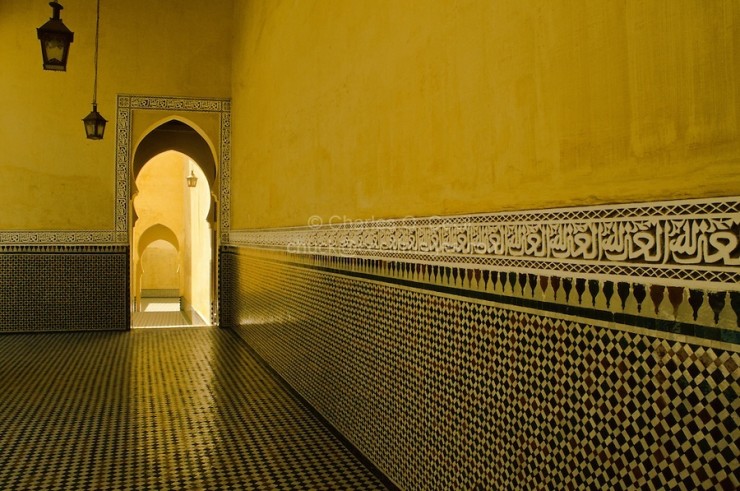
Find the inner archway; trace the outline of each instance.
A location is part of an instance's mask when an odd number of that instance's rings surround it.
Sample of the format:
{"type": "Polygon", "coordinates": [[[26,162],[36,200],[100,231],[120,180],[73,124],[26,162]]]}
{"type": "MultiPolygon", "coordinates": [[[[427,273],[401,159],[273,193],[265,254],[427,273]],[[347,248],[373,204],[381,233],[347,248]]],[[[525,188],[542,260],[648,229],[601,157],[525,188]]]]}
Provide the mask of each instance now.
{"type": "MultiPolygon", "coordinates": [[[[180,290],[180,242],[175,232],[165,225],[158,223],[135,235],[137,246],[134,251],[134,266],[133,289],[137,303],[136,310],[141,312],[164,311],[181,311],[180,290]]],[[[140,323],[141,319],[135,319],[135,324],[140,323]]]]}
{"type": "Polygon", "coordinates": [[[181,311],[180,280],[181,269],[179,262],[179,252],[169,241],[161,240],[155,240],[145,247],[139,258],[139,265],[137,272],[139,278],[141,305],[140,309],[142,312],[181,311]]]}

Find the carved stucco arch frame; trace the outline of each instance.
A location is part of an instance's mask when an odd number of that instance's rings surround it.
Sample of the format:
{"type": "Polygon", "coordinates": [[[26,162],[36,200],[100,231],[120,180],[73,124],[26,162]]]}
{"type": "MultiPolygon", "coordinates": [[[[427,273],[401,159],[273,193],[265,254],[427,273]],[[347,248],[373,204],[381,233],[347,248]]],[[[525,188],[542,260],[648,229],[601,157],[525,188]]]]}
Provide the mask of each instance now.
{"type": "Polygon", "coordinates": [[[116,153],[116,193],[115,216],[115,242],[122,244],[129,244],[132,224],[132,215],[130,205],[132,182],[132,162],[134,151],[134,143],[132,137],[133,112],[143,110],[204,113],[216,113],[219,118],[219,136],[217,144],[217,164],[219,204],[218,217],[220,243],[227,243],[230,226],[230,152],[231,132],[230,101],[226,99],[195,98],[135,95],[118,95],[117,100],[116,153]]]}
{"type": "MultiPolygon", "coordinates": [[[[218,190],[218,217],[216,221],[218,229],[213,247],[214,260],[213,272],[218,275],[217,252],[220,244],[228,242],[230,227],[230,154],[231,132],[230,101],[226,99],[195,98],[135,95],[118,95],[117,100],[116,123],[116,191],[114,240],[117,244],[128,246],[132,237],[133,217],[131,202],[132,190],[134,146],[132,130],[134,111],[154,111],[178,113],[209,113],[218,115],[219,136],[216,140],[216,179],[218,190]]],[[[218,322],[218,306],[216,300],[219,292],[215,278],[212,287],[212,310],[215,314],[212,320],[218,322]]]]}

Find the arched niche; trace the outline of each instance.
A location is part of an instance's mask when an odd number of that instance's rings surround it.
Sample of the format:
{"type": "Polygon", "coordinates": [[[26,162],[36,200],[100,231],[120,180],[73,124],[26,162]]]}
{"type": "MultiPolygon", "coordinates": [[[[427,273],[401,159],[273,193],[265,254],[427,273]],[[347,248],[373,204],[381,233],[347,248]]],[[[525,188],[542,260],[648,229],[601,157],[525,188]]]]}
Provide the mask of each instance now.
{"type": "Polygon", "coordinates": [[[141,235],[138,246],[137,252],[140,257],[144,250],[153,242],[157,240],[163,240],[170,243],[178,252],[180,248],[179,242],[175,233],[170,228],[160,224],[155,224],[144,231],[141,235]]]}
{"type": "Polygon", "coordinates": [[[166,297],[173,298],[182,296],[182,282],[181,259],[179,251],[167,240],[154,240],[143,251],[139,259],[140,267],[136,269],[141,273],[139,280],[139,291],[142,298],[147,297],[166,297]]]}
{"type": "MultiPolygon", "coordinates": [[[[134,274],[132,287],[135,297],[140,298],[142,289],[142,278],[144,271],[143,264],[144,254],[148,247],[154,243],[160,241],[170,244],[179,257],[180,251],[180,243],[174,231],[168,227],[162,224],[155,224],[146,229],[141,235],[137,245],[135,257],[133,258],[134,266],[133,272],[134,274]]],[[[178,283],[178,291],[179,289],[179,281],[178,283]]]]}

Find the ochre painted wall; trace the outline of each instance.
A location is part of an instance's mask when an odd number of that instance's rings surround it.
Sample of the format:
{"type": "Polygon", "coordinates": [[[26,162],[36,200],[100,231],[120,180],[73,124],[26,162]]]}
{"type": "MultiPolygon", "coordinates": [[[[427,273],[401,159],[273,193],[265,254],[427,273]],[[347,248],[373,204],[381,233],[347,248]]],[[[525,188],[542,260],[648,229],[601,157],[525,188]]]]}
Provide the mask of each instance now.
{"type": "Polygon", "coordinates": [[[40,49],[35,30],[51,16],[51,9],[45,1],[1,0],[0,10],[0,62],[3,68],[0,78],[0,161],[0,230],[113,230],[114,224],[116,95],[120,93],[224,98],[230,95],[232,1],[168,0],[154,2],[147,0],[101,1],[99,55],[98,110],[109,121],[103,141],[86,141],[81,120],[91,109],[94,69],[95,2],[90,0],[63,0],[62,20],[75,34],[66,73],[42,71],[40,49]]]}
{"type": "Polygon", "coordinates": [[[141,288],[156,288],[145,284],[159,281],[157,278],[160,271],[151,267],[153,257],[162,257],[155,255],[156,251],[148,256],[150,258],[148,271],[144,259],[149,244],[140,241],[147,232],[164,226],[173,233],[176,243],[172,245],[176,252],[174,269],[178,272],[178,280],[174,285],[166,288],[179,290],[181,295],[186,295],[185,285],[189,279],[186,274],[190,271],[182,267],[187,257],[185,212],[187,204],[185,195],[188,158],[184,155],[174,151],[167,151],[150,160],[141,170],[136,181],[138,192],[132,203],[138,218],[133,229],[133,263],[136,272],[143,271],[140,282],[134,280],[133,295],[139,297],[141,288]]]}
{"type": "Polygon", "coordinates": [[[462,0],[446,2],[382,0],[258,0],[236,3],[232,92],[232,229],[305,225],[310,215],[319,215],[324,221],[466,213],[740,194],[740,2],[729,0],[628,0],[581,0],[567,3],[547,0],[462,0]]]}
{"type": "Polygon", "coordinates": [[[141,277],[141,289],[146,290],[180,290],[181,274],[179,270],[179,253],[170,243],[160,240],[152,243],[147,248],[140,259],[142,272],[141,277]]]}
{"type": "Polygon", "coordinates": [[[195,187],[183,187],[185,207],[185,218],[184,222],[185,230],[185,256],[183,264],[186,275],[184,289],[184,295],[186,302],[186,306],[195,310],[203,320],[210,321],[211,315],[211,302],[212,270],[215,266],[212,262],[212,230],[207,220],[211,204],[210,193],[207,180],[202,169],[194,162],[192,166],[193,173],[197,178],[197,183],[195,187]]]}

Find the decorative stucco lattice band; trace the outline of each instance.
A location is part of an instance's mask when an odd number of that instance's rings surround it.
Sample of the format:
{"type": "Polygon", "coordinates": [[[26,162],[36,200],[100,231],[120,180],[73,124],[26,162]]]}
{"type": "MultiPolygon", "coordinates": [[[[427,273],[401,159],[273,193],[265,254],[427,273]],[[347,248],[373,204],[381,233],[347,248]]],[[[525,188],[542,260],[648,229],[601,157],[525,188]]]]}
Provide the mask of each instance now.
{"type": "Polygon", "coordinates": [[[736,197],[723,198],[471,215],[358,221],[333,217],[323,224],[318,217],[312,217],[308,226],[274,229],[231,231],[228,244],[285,251],[303,255],[340,256],[488,269],[504,269],[514,272],[558,272],[589,279],[643,279],[661,284],[739,291],[740,287],[740,200],[736,197]]]}
{"type": "Polygon", "coordinates": [[[65,245],[80,246],[98,244],[107,244],[116,243],[116,235],[114,231],[0,231],[0,247],[22,246],[45,245],[65,245]]]}

